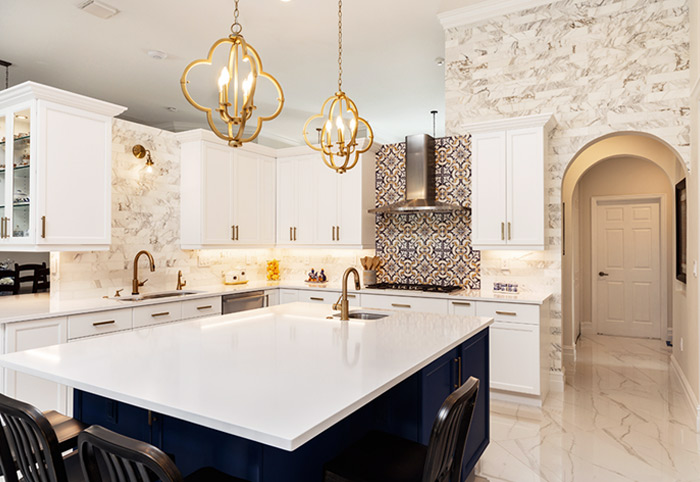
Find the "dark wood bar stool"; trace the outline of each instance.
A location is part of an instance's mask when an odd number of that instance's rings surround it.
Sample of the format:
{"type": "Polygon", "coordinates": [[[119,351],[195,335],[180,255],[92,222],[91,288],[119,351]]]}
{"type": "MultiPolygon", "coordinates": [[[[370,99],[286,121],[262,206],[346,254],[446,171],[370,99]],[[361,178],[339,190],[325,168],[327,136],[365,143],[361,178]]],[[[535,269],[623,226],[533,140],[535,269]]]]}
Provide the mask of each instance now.
{"type": "MultiPolygon", "coordinates": [[[[40,290],[48,290],[49,286],[48,276],[49,274],[49,270],[45,262],[41,264],[22,264],[24,265],[15,264],[15,277],[18,291],[22,290],[22,285],[31,283],[31,292],[36,293],[40,290]]],[[[23,292],[28,292],[28,289],[23,292]]]]}
{"type": "Polygon", "coordinates": [[[94,424],[80,434],[78,440],[80,461],[86,477],[86,482],[105,482],[109,480],[123,482],[149,482],[156,480],[163,482],[248,482],[241,479],[227,475],[210,467],[201,469],[184,478],[175,464],[168,456],[155,446],[116,433],[94,424]]]}
{"type": "Polygon", "coordinates": [[[324,466],[324,482],[460,482],[464,451],[478,393],[479,380],[471,376],[464,385],[448,396],[441,407],[433,424],[429,443],[427,447],[421,444],[381,432],[371,432],[362,439],[348,448],[324,466]]]}
{"type": "Polygon", "coordinates": [[[22,481],[43,482],[80,482],[84,481],[76,451],[63,458],[62,453],[77,446],[77,436],[84,426],[80,422],[54,411],[43,413],[31,405],[0,394],[0,418],[5,426],[0,431],[0,462],[6,482],[18,482],[17,471],[22,475],[22,481]]]}
{"type": "Polygon", "coordinates": [[[14,294],[18,294],[19,290],[19,285],[18,281],[15,276],[15,271],[9,270],[0,270],[0,279],[12,279],[14,283],[10,284],[0,284],[0,293],[4,292],[8,292],[14,294]]]}

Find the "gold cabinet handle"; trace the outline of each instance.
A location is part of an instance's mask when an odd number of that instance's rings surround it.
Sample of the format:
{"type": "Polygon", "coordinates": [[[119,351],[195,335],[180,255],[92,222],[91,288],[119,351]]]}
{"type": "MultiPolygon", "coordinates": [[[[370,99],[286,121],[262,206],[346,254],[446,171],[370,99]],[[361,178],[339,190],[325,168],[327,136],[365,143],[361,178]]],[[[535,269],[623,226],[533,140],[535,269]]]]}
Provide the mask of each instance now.
{"type": "Polygon", "coordinates": [[[319,297],[310,297],[309,299],[313,301],[324,301],[324,299],[319,297]]]}
{"type": "Polygon", "coordinates": [[[235,242],[235,225],[232,225],[231,228],[232,229],[231,236],[231,240],[234,240],[235,242]]]}
{"type": "Polygon", "coordinates": [[[7,233],[7,222],[8,218],[4,217],[3,216],[1,225],[2,227],[2,237],[5,238],[9,237],[7,233]]]}
{"type": "Polygon", "coordinates": [[[332,226],[332,240],[334,241],[336,240],[335,231],[335,226],[332,226]]]}
{"type": "Polygon", "coordinates": [[[295,226],[293,229],[294,237],[294,241],[297,241],[297,234],[296,236],[297,229],[295,226]]]}
{"type": "Polygon", "coordinates": [[[293,227],[290,226],[289,230],[290,230],[289,238],[291,242],[292,240],[293,242],[293,227]]]}
{"type": "Polygon", "coordinates": [[[42,216],[41,219],[42,232],[41,233],[41,238],[46,238],[46,216],[42,216]]]}
{"type": "Polygon", "coordinates": [[[462,373],[462,369],[461,356],[458,357],[454,359],[454,361],[457,365],[457,379],[453,386],[454,386],[454,389],[458,389],[461,385],[462,373]]]}
{"type": "Polygon", "coordinates": [[[239,238],[239,225],[236,225],[236,239],[238,242],[239,238]]]}
{"type": "Polygon", "coordinates": [[[116,322],[115,320],[111,320],[107,321],[104,321],[91,323],[95,327],[108,325],[113,324],[117,323],[116,322]]]}
{"type": "Polygon", "coordinates": [[[203,310],[212,309],[212,305],[207,305],[205,306],[199,306],[195,309],[199,310],[203,310]]]}
{"type": "Polygon", "coordinates": [[[350,294],[349,295],[348,293],[347,298],[356,298],[356,295],[350,294]]]}
{"type": "Polygon", "coordinates": [[[160,312],[158,313],[154,313],[150,315],[153,317],[157,317],[166,316],[170,315],[170,312],[160,312]]]}
{"type": "Polygon", "coordinates": [[[459,302],[453,301],[452,304],[456,306],[471,306],[471,303],[469,302],[459,302]]]}
{"type": "Polygon", "coordinates": [[[495,313],[499,315],[513,316],[517,316],[517,314],[516,312],[504,311],[496,311],[495,313]]]}
{"type": "Polygon", "coordinates": [[[406,304],[392,303],[392,307],[401,308],[411,308],[411,306],[410,304],[406,304]]]}
{"type": "Polygon", "coordinates": [[[505,240],[505,223],[502,222],[501,225],[501,239],[504,240],[505,240]]]}
{"type": "Polygon", "coordinates": [[[511,240],[511,222],[508,222],[507,225],[508,240],[511,240]]]}
{"type": "Polygon", "coordinates": [[[340,226],[336,226],[336,235],[337,241],[340,241],[340,226]]]}

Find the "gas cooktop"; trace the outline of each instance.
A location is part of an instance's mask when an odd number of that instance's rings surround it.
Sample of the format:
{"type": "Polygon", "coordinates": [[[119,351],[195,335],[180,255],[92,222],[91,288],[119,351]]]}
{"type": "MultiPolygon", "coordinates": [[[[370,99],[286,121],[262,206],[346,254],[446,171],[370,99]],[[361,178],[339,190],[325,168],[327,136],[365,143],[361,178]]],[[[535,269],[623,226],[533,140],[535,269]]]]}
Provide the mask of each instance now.
{"type": "Polygon", "coordinates": [[[455,285],[442,285],[424,284],[402,283],[391,283],[383,282],[364,286],[368,289],[385,289],[417,291],[440,293],[449,293],[463,289],[459,286],[455,285]]]}

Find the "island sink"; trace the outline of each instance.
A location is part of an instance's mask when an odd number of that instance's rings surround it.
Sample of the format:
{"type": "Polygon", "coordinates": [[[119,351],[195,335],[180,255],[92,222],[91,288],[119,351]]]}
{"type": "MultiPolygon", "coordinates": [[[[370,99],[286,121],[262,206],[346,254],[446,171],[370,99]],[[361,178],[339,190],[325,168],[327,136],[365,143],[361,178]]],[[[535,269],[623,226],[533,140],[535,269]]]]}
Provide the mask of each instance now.
{"type": "MultiPolygon", "coordinates": [[[[390,313],[386,313],[367,311],[353,310],[348,313],[348,319],[371,320],[376,320],[388,317],[390,313]]],[[[340,318],[342,314],[338,313],[333,316],[336,318],[340,318]]]]}

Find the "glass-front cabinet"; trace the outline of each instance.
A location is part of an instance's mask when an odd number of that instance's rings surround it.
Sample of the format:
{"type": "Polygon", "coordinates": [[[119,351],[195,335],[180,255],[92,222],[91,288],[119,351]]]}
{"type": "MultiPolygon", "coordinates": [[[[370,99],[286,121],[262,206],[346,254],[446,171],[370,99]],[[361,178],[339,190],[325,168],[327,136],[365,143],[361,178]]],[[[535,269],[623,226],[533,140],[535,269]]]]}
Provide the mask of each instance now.
{"type": "Polygon", "coordinates": [[[31,108],[27,105],[6,111],[0,115],[0,241],[6,244],[25,244],[29,242],[31,218],[30,212],[32,191],[32,170],[33,148],[31,128],[32,122],[31,108]]]}
{"type": "Polygon", "coordinates": [[[74,251],[104,249],[109,247],[111,231],[111,153],[113,117],[123,112],[125,108],[32,82],[26,82],[0,92],[0,251],[21,250],[45,251],[68,250],[74,251]]]}

